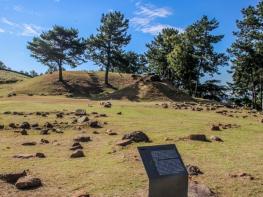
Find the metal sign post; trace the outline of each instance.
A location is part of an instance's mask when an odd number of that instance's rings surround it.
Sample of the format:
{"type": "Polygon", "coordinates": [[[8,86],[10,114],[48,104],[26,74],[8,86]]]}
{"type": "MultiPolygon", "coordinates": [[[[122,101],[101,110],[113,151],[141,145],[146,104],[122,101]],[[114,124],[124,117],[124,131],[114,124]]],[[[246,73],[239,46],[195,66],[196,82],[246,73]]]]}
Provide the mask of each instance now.
{"type": "Polygon", "coordinates": [[[180,155],[174,143],[169,145],[163,145],[142,147],[138,147],[138,150],[142,159],[145,168],[149,179],[149,197],[187,197],[188,189],[188,174],[180,155]]]}

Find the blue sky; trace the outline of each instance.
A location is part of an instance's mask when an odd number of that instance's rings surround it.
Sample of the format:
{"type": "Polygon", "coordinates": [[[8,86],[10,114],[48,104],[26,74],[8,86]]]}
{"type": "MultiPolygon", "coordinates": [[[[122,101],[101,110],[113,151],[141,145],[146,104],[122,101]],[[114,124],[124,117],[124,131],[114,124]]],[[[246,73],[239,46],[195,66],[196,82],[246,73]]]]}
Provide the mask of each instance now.
{"type": "MultiPolygon", "coordinates": [[[[210,18],[215,17],[220,23],[220,28],[214,33],[225,34],[223,41],[215,47],[219,51],[224,52],[231,44],[235,40],[231,32],[236,29],[235,20],[241,18],[240,10],[250,5],[256,5],[260,0],[147,0],[56,0],[0,0],[0,59],[8,66],[16,70],[30,70],[34,69],[38,72],[45,72],[48,68],[40,64],[30,57],[30,53],[26,48],[27,42],[40,33],[49,29],[55,24],[79,29],[80,36],[87,37],[92,33],[96,33],[96,29],[99,25],[101,14],[114,10],[121,11],[130,21],[130,26],[129,31],[132,36],[132,40],[126,49],[142,53],[146,50],[145,44],[151,41],[156,34],[164,27],[173,27],[182,30],[189,25],[198,19],[203,15],[208,15],[210,18]]],[[[230,80],[231,76],[226,73],[227,68],[221,68],[221,76],[215,76],[224,82],[230,80]]],[[[95,70],[97,66],[90,62],[77,67],[77,69],[95,70]]],[[[66,66],[67,70],[71,68],[66,66]]]]}

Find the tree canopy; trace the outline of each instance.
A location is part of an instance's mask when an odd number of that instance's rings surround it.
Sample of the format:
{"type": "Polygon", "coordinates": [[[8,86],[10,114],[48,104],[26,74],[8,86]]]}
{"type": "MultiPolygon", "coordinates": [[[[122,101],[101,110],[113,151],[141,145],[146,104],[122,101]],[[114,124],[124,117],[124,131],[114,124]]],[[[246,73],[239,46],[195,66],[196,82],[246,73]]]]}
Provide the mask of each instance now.
{"type": "Polygon", "coordinates": [[[227,56],[223,53],[217,53],[214,48],[214,45],[221,41],[224,35],[213,35],[212,32],[217,28],[219,24],[215,19],[209,20],[207,16],[203,16],[202,18],[193,24],[186,28],[186,29],[183,33],[171,28],[164,29],[160,34],[156,36],[152,42],[146,45],[148,49],[146,53],[150,69],[157,74],[159,74],[162,78],[170,80],[179,87],[186,89],[190,94],[194,93],[196,95],[198,85],[201,77],[207,74],[213,75],[214,73],[218,73],[218,66],[225,65],[227,62],[227,56]]]}
{"type": "Polygon", "coordinates": [[[120,12],[115,11],[111,12],[102,15],[100,27],[97,30],[97,35],[91,35],[87,40],[87,57],[101,67],[105,68],[105,84],[109,84],[108,74],[110,70],[116,67],[120,66],[118,61],[121,56],[124,52],[123,51],[123,47],[125,46],[130,42],[131,38],[127,31],[129,26],[129,20],[125,19],[124,15],[120,12]]]}
{"type": "Polygon", "coordinates": [[[47,66],[52,69],[59,69],[59,81],[63,81],[62,71],[63,69],[63,65],[70,65],[71,67],[75,67],[84,62],[85,42],[83,38],[78,38],[78,30],[71,28],[68,29],[61,26],[54,26],[50,31],[44,32],[38,37],[34,37],[32,41],[28,43],[27,47],[31,52],[31,56],[37,59],[41,63],[47,66]]]}
{"type": "Polygon", "coordinates": [[[250,6],[242,10],[242,14],[243,16],[242,20],[237,20],[238,31],[234,32],[236,39],[229,50],[228,50],[231,55],[233,79],[232,87],[234,88],[234,92],[238,95],[242,97],[251,98],[251,103],[254,108],[258,107],[263,108],[263,98],[262,94],[263,84],[263,3],[261,0],[258,5],[254,7],[250,6]]]}

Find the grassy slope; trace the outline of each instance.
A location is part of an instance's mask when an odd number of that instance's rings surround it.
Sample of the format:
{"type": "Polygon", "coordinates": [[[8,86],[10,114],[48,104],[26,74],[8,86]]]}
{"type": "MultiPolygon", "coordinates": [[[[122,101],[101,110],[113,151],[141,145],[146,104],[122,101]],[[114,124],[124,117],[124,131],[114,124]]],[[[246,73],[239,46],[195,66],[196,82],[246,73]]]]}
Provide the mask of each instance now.
{"type": "MultiPolygon", "coordinates": [[[[136,159],[138,155],[136,147],[140,145],[148,145],[172,143],[176,144],[186,164],[190,163],[200,167],[204,174],[194,179],[204,183],[218,192],[223,196],[259,196],[263,193],[262,186],[263,175],[262,168],[262,145],[263,139],[262,126],[258,118],[250,117],[246,119],[226,117],[212,112],[197,112],[186,110],[163,109],[152,103],[146,103],[142,102],[136,103],[121,101],[114,101],[111,109],[101,108],[98,103],[85,100],[68,99],[59,97],[19,97],[0,99],[0,112],[7,111],[50,111],[66,109],[72,111],[78,108],[85,108],[88,112],[95,111],[108,114],[108,118],[99,118],[110,123],[103,128],[97,130],[101,133],[97,135],[92,134],[93,129],[84,129],[86,133],[92,136],[93,141],[84,145],[86,157],[82,159],[69,159],[70,151],[68,150],[74,136],[82,132],[75,130],[65,130],[64,134],[53,134],[46,136],[41,136],[31,130],[29,136],[21,136],[9,131],[0,131],[0,172],[7,172],[22,169],[30,169],[32,173],[41,178],[44,183],[44,187],[31,191],[19,192],[11,186],[0,182],[0,194],[8,196],[46,196],[52,194],[52,196],[68,196],[76,190],[84,189],[95,196],[145,196],[148,187],[147,178],[141,162],[136,159]],[[141,143],[131,145],[123,149],[119,149],[113,154],[108,154],[115,146],[115,142],[119,140],[124,133],[136,130],[144,130],[154,142],[150,144],[141,143]],[[208,143],[185,141],[172,141],[166,142],[164,138],[169,137],[175,139],[193,133],[203,133],[209,135],[218,135],[224,139],[225,143],[208,143]],[[44,159],[16,160],[11,158],[15,153],[34,153],[38,151],[43,152],[48,156],[44,159]],[[241,128],[225,130],[217,133],[210,131],[210,124],[219,122],[224,123],[235,123],[241,125],[241,128]],[[38,141],[42,138],[58,141],[61,145],[57,146],[51,144],[47,145],[38,145],[34,147],[22,147],[20,142],[33,140],[38,141]],[[229,178],[228,173],[244,172],[252,173],[257,179],[252,181],[229,178]],[[120,133],[116,136],[109,136],[103,133],[108,127],[120,133]],[[123,111],[123,115],[116,115],[118,111],[123,111]],[[11,149],[6,149],[7,145],[11,149]]],[[[48,120],[54,120],[54,114],[49,117],[40,119],[35,116],[26,117],[16,116],[15,122],[19,123],[27,119],[30,123],[37,122],[43,123],[48,120]]],[[[7,124],[14,121],[13,116],[5,116],[0,114],[0,122],[7,124]]]]}
{"type": "MultiPolygon", "coordinates": [[[[33,79],[26,80],[8,89],[8,91],[14,91],[19,94],[26,94],[31,93],[40,95],[41,94],[49,94],[53,95],[60,94],[64,94],[68,92],[72,92],[76,96],[89,96],[93,94],[96,94],[109,91],[113,91],[115,89],[104,87],[103,83],[104,81],[104,73],[102,72],[91,73],[76,71],[64,71],[63,74],[65,82],[63,83],[58,82],[58,73],[49,74],[33,78],[33,79]]],[[[129,74],[110,73],[109,78],[111,83],[113,87],[118,89],[123,87],[129,85],[135,81],[129,74]]]]}
{"type": "Polygon", "coordinates": [[[24,76],[26,75],[16,73],[11,71],[0,70],[0,82],[5,83],[3,82],[14,81],[24,81],[22,80],[27,79],[30,77],[24,76]]]}

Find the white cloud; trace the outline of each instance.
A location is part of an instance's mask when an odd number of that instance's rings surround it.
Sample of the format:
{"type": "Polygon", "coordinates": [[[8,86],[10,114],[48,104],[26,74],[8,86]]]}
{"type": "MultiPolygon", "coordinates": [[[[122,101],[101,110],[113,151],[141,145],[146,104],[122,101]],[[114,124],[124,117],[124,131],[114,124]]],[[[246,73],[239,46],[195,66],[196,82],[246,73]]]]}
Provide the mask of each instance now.
{"type": "Polygon", "coordinates": [[[141,31],[145,33],[150,33],[148,34],[156,35],[162,31],[163,29],[168,28],[172,28],[176,29],[180,32],[183,32],[184,30],[180,28],[174,27],[170,25],[162,24],[158,24],[154,25],[150,25],[142,28],[141,31]]]}
{"type": "Polygon", "coordinates": [[[142,4],[138,2],[136,4],[136,8],[135,15],[134,17],[130,19],[132,26],[138,31],[140,31],[144,33],[148,33],[154,35],[155,35],[162,31],[162,29],[167,28],[173,28],[178,29],[180,32],[184,30],[183,29],[171,26],[172,25],[156,23],[154,19],[161,18],[165,18],[173,14],[171,9],[170,8],[158,7],[155,6],[150,4],[142,4]]]}
{"type": "Polygon", "coordinates": [[[9,25],[10,26],[15,27],[19,25],[15,23],[4,17],[2,17],[1,21],[5,24],[9,25]]]}
{"type": "Polygon", "coordinates": [[[15,10],[17,12],[22,12],[24,10],[23,6],[19,5],[15,5],[14,7],[13,5],[13,10],[15,10]]]}
{"type": "Polygon", "coordinates": [[[148,17],[146,18],[154,18],[159,17],[164,18],[172,14],[172,11],[168,8],[155,8],[155,6],[149,4],[145,5],[140,4],[142,3],[138,3],[136,4],[137,8],[136,15],[148,17]]]}
{"type": "Polygon", "coordinates": [[[40,35],[41,31],[42,31],[42,27],[31,24],[23,24],[22,27],[22,31],[21,35],[24,36],[36,36],[40,35]]]}
{"type": "Polygon", "coordinates": [[[4,33],[6,31],[4,29],[0,28],[0,33],[4,33]]]}
{"type": "Polygon", "coordinates": [[[32,24],[25,24],[27,23],[21,24],[17,23],[10,20],[4,17],[1,19],[2,23],[3,23],[9,26],[11,26],[12,31],[6,31],[11,34],[13,34],[10,32],[14,32],[18,35],[23,36],[36,36],[40,34],[43,29],[42,27],[32,24]]]}

